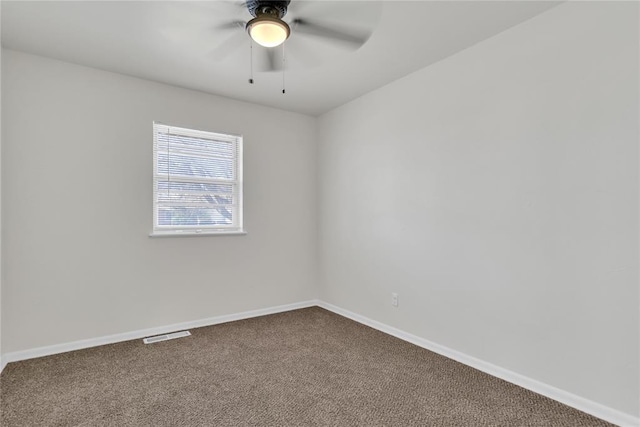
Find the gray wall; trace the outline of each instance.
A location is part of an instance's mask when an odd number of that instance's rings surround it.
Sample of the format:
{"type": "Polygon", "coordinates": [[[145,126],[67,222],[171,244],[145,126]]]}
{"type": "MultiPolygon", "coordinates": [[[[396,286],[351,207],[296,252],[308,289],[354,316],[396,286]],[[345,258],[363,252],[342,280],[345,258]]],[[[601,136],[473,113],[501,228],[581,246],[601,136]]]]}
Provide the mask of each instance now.
{"type": "Polygon", "coordinates": [[[316,219],[315,118],[245,103],[7,50],[3,51],[3,144],[2,167],[4,295],[3,353],[11,352],[308,300],[316,297],[316,219]],[[152,124],[154,120],[173,125],[244,135],[244,195],[246,236],[149,238],[152,227],[152,124]]]}
{"type": "Polygon", "coordinates": [[[319,194],[321,298],[346,309],[550,385],[636,416],[639,412],[638,293],[638,7],[636,3],[578,2],[564,4],[475,46],[325,114],[319,121],[319,194]],[[391,307],[391,292],[399,292],[399,308],[391,307]]]}

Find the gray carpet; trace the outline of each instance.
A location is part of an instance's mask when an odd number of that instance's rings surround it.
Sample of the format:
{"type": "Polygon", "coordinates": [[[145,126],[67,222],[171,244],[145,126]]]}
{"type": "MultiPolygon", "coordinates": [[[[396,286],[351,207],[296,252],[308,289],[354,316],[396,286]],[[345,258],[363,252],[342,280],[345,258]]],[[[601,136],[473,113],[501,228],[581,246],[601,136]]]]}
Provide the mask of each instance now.
{"type": "Polygon", "coordinates": [[[191,330],[194,336],[148,345],[138,340],[8,364],[0,378],[0,425],[5,426],[412,426],[605,426],[610,424],[541,396],[317,307],[191,330]]]}

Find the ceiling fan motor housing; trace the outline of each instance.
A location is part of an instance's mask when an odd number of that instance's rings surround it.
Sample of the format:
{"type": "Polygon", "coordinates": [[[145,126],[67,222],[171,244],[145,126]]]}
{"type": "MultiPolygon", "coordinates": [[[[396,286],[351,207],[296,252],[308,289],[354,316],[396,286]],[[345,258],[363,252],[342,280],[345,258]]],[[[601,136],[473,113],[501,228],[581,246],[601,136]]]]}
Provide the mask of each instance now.
{"type": "Polygon", "coordinates": [[[286,15],[288,7],[290,0],[246,0],[246,5],[249,12],[253,17],[263,14],[272,14],[277,16],[277,18],[282,18],[286,15]]]}

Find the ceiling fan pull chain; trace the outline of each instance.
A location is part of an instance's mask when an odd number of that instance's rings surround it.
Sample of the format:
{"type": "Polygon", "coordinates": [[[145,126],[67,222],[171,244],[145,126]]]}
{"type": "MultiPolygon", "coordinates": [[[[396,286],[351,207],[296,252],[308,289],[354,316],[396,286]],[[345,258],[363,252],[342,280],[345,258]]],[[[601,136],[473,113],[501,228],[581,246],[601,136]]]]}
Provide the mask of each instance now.
{"type": "Polygon", "coordinates": [[[285,94],[285,43],[282,43],[282,93],[285,94]]]}
{"type": "Polygon", "coordinates": [[[253,42],[251,39],[250,44],[250,74],[249,83],[252,84],[254,83],[253,74],[253,42]]]}

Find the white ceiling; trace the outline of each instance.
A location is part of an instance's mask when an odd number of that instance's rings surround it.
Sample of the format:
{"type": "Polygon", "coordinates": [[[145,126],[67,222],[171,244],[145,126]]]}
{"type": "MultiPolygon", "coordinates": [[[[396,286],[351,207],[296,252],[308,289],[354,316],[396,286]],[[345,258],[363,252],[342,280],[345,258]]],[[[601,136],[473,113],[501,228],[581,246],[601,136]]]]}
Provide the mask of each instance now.
{"type": "MultiPolygon", "coordinates": [[[[321,114],[359,96],[488,38],[555,6],[557,2],[531,1],[311,1],[293,0],[285,20],[301,17],[344,27],[372,30],[371,38],[355,52],[294,32],[286,43],[287,65],[285,75],[286,94],[282,94],[283,73],[254,70],[255,85],[248,84],[250,72],[250,42],[243,29],[222,30],[215,27],[226,22],[251,18],[243,7],[229,1],[172,2],[150,1],[10,1],[2,0],[2,45],[7,48],[60,59],[70,62],[256,103],[314,115],[321,114]]],[[[259,69],[261,54],[256,49],[254,64],[259,69]]]]}

